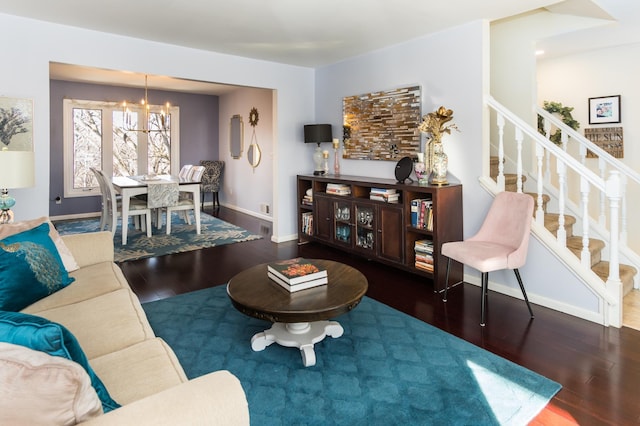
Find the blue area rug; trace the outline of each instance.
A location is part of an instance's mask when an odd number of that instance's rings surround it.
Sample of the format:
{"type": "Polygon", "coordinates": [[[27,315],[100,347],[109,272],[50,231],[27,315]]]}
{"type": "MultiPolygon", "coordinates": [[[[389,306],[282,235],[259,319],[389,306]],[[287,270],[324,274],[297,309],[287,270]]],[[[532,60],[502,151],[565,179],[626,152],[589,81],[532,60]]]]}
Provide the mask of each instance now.
{"type": "MultiPolygon", "coordinates": [[[[146,236],[146,232],[136,229],[133,225],[133,219],[130,219],[130,224],[128,230],[127,245],[122,246],[120,218],[114,238],[115,261],[119,262],[190,251],[205,248],[259,239],[263,237],[255,235],[242,228],[201,212],[201,235],[196,234],[193,215],[190,213],[192,225],[186,224],[175,211],[172,215],[171,235],[166,235],[164,224],[159,230],[154,226],[151,239],[146,236]]],[[[92,232],[99,231],[99,218],[85,219],[53,222],[60,235],[92,232]]]]}
{"type": "Polygon", "coordinates": [[[251,351],[250,337],[269,327],[269,323],[243,315],[233,308],[226,294],[225,285],[143,304],[153,330],[172,347],[190,379],[220,369],[229,370],[239,378],[247,395],[252,425],[274,425],[524,425],[536,416],[560,389],[560,385],[533,372],[367,297],[352,311],[337,318],[345,330],[342,337],[335,339],[329,337],[315,345],[317,365],[304,368],[298,348],[282,347],[275,343],[260,352],[251,351]]]}

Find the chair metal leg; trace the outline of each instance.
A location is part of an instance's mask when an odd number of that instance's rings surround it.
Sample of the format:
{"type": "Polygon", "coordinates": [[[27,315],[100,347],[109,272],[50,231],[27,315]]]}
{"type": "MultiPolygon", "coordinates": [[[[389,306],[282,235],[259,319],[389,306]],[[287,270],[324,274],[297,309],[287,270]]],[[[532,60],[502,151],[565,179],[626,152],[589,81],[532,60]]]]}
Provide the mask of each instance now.
{"type": "Polygon", "coordinates": [[[523,294],[524,299],[527,305],[531,318],[535,318],[527,296],[521,277],[518,269],[517,268],[513,270],[515,274],[521,290],[523,294]]]}
{"type": "MultiPolygon", "coordinates": [[[[444,302],[447,302],[447,296],[448,288],[449,276],[450,268],[451,258],[448,258],[447,265],[446,274],[445,285],[445,289],[443,299],[444,302]]],[[[435,288],[434,291],[436,291],[435,288]]]]}
{"type": "Polygon", "coordinates": [[[481,280],[481,321],[480,326],[484,327],[486,323],[485,319],[486,315],[486,306],[488,294],[488,272],[483,272],[481,280]]]}

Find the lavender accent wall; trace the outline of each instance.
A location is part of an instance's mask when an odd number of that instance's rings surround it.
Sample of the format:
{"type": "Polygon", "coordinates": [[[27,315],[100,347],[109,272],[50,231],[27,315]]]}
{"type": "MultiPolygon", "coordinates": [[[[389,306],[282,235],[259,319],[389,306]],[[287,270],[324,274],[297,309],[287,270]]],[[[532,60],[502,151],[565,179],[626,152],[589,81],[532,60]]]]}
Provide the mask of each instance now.
{"type": "MultiPolygon", "coordinates": [[[[63,183],[63,99],[68,98],[87,100],[120,102],[124,100],[135,102],[144,97],[144,89],[131,88],[50,80],[50,165],[49,216],[58,216],[96,212],[100,211],[100,196],[64,198],[63,183]],[[56,204],[55,199],[59,196],[63,199],[61,204],[56,204]]],[[[149,90],[148,97],[151,104],[162,104],[169,102],[174,106],[180,107],[180,164],[197,164],[202,160],[217,160],[219,156],[219,101],[218,96],[191,94],[167,91],[149,90]]]]}

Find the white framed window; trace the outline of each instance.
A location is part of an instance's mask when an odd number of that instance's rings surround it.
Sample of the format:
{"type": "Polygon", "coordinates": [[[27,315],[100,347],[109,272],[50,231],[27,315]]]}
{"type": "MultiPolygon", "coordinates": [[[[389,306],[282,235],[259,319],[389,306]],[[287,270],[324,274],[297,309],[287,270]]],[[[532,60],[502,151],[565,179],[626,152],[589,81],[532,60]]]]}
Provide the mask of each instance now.
{"type": "Polygon", "coordinates": [[[171,106],[166,114],[162,106],[149,105],[149,119],[146,127],[150,132],[127,131],[123,128],[125,116],[130,128],[141,128],[140,118],[145,117],[144,106],[128,105],[131,114],[124,115],[121,103],[65,99],[63,103],[64,183],[64,198],[97,195],[99,191],[98,183],[90,169],[94,167],[103,170],[109,176],[128,176],[152,173],[161,174],[177,174],[179,170],[179,107],[171,106]],[[154,131],[161,129],[164,120],[166,131],[154,131]]]}

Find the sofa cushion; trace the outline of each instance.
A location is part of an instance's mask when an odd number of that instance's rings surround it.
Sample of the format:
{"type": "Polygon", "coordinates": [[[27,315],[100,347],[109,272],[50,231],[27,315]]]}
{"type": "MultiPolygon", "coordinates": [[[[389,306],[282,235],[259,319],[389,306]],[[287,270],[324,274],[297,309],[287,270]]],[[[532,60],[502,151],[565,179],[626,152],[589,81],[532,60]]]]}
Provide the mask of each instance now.
{"type": "Polygon", "coordinates": [[[114,262],[104,262],[83,267],[69,274],[76,280],[73,283],[57,292],[26,307],[22,312],[36,314],[41,311],[80,302],[86,300],[117,290],[130,288],[120,268],[114,262]]]}
{"type": "Polygon", "coordinates": [[[77,338],[89,359],[97,357],[135,344],[147,339],[155,337],[137,297],[129,289],[122,289],[76,303],[38,312],[38,315],[61,324],[68,328],[77,338]]]}
{"type": "Polygon", "coordinates": [[[101,402],[92,386],[89,375],[79,364],[67,359],[27,348],[23,346],[0,342],[0,424],[11,425],[21,424],[38,425],[72,425],[103,414],[101,402]]]}
{"type": "Polygon", "coordinates": [[[67,272],[71,272],[78,269],[79,267],[73,256],[54,226],[47,217],[41,217],[36,219],[6,224],[0,226],[0,240],[1,240],[9,236],[17,234],[27,230],[32,229],[44,223],[49,224],[49,235],[55,245],[67,272]]]}
{"type": "Polygon", "coordinates": [[[181,366],[172,349],[161,338],[154,338],[91,360],[91,365],[109,389],[115,399],[124,405],[180,384],[188,380],[181,366]]]}
{"type": "Polygon", "coordinates": [[[105,413],[120,406],[110,396],[106,388],[89,364],[88,360],[78,342],[71,332],[61,325],[40,317],[23,313],[0,311],[0,342],[3,342],[25,346],[34,350],[41,351],[53,356],[57,356],[71,360],[81,365],[89,375],[91,382],[101,401],[105,413]]]}
{"type": "Polygon", "coordinates": [[[14,311],[22,309],[32,303],[49,295],[70,284],[74,279],[69,276],[49,235],[49,226],[46,222],[34,228],[0,240],[0,309],[14,311]]]}

